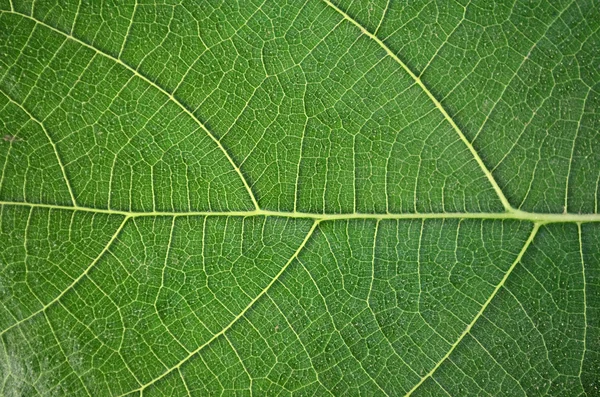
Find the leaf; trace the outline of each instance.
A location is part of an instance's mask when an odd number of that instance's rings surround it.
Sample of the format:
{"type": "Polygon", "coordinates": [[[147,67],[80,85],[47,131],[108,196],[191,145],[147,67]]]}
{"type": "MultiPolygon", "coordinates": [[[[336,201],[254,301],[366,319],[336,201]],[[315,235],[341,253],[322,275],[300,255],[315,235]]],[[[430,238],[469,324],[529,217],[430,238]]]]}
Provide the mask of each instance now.
{"type": "Polygon", "coordinates": [[[598,395],[600,366],[600,166],[600,21],[594,1],[488,2],[309,1],[303,2],[78,2],[2,0],[0,6],[0,248],[0,369],[2,395],[130,395],[598,395]]]}

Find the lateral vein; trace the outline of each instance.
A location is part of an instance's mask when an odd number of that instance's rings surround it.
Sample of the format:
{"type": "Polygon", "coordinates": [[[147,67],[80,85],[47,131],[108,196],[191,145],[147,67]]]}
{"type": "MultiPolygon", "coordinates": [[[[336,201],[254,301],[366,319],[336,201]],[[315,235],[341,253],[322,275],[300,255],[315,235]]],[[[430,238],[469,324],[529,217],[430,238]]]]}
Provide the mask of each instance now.
{"type": "Polygon", "coordinates": [[[211,140],[215,143],[234,169],[240,178],[253,204],[256,209],[260,208],[257,200],[248,182],[235,162],[228,152],[217,137],[207,129],[208,128],[185,106],[172,94],[120,59],[108,54],[78,38],[55,27],[26,14],[15,11],[0,11],[0,13],[8,13],[17,15],[31,20],[38,24],[62,35],[106,58],[111,60],[120,65],[165,95],[179,107],[185,113],[189,116],[201,127],[211,140]]]}
{"type": "Polygon", "coordinates": [[[12,324],[0,332],[0,337],[10,330],[24,323],[39,314],[46,311],[51,306],[57,302],[69,291],[84,278],[109,249],[117,238],[130,217],[125,217],[117,229],[103,249],[84,271],[76,278],[58,295],[40,309],[34,312],[28,316],[12,324]]]}
{"type": "Polygon", "coordinates": [[[322,0],[337,12],[345,19],[360,29],[362,33],[374,41],[395,61],[399,64],[402,68],[422,89],[458,135],[461,140],[469,150],[490,183],[507,212],[513,211],[513,209],[491,172],[484,163],[482,159],[471,143],[466,137],[462,131],[447,112],[443,106],[415,73],[381,40],[374,34],[370,32],[357,21],[351,17],[345,12],[328,0],[322,0]]]}
{"type": "Polygon", "coordinates": [[[52,147],[59,166],[73,206],[77,207],[78,205],[74,195],[72,187],[68,178],[67,177],[66,170],[58,151],[57,146],[42,122],[39,120],[32,114],[21,104],[16,101],[0,88],[0,92],[12,103],[21,109],[29,118],[40,126],[44,132],[47,139],[52,147]]]}
{"type": "Polygon", "coordinates": [[[540,223],[535,223],[529,236],[518,255],[488,298],[460,336],[447,352],[427,374],[421,378],[421,379],[406,395],[406,397],[410,396],[413,393],[429,378],[433,375],[440,366],[449,358],[452,353],[465,337],[470,333],[472,328],[477,322],[498,292],[504,285],[506,281],[516,266],[521,260],[523,256],[534,239],[541,225],[540,223]]]}
{"type": "Polygon", "coordinates": [[[306,235],[304,239],[293,254],[286,263],[263,290],[253,299],[249,302],[245,308],[219,332],[215,334],[208,340],[186,356],[174,366],[159,376],[135,390],[130,391],[126,393],[128,395],[135,392],[141,392],[158,381],[179,368],[216,339],[224,334],[248,312],[261,297],[265,295],[285,271],[306,245],[319,223],[319,221],[315,220],[306,235]]]}

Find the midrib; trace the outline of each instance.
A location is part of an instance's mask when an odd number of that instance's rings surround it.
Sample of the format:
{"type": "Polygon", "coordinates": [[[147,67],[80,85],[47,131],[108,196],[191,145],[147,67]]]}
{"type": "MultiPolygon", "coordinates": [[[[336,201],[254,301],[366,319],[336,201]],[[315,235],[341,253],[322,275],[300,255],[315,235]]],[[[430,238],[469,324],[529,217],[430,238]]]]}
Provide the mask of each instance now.
{"type": "Polygon", "coordinates": [[[495,213],[485,212],[461,213],[388,213],[379,214],[365,213],[322,214],[316,213],[276,211],[262,209],[247,211],[157,211],[146,212],[92,208],[90,207],[4,201],[0,201],[0,206],[17,206],[35,208],[41,208],[57,210],[65,210],[118,215],[124,216],[129,218],[171,216],[181,217],[188,216],[220,216],[241,217],[264,216],[310,219],[318,221],[334,220],[367,219],[381,220],[388,219],[394,220],[409,219],[511,219],[529,221],[539,223],[590,222],[600,222],[600,214],[548,213],[539,213],[516,210],[495,213]]]}
{"type": "MultiPolygon", "coordinates": [[[[271,216],[311,219],[318,221],[331,220],[359,219],[513,219],[530,221],[538,223],[577,222],[600,222],[600,214],[583,214],[565,213],[557,214],[528,212],[513,209],[492,174],[488,169],[475,149],[441,104],[418,77],[380,39],[370,32],[329,0],[322,0],[344,18],[357,27],[386,51],[414,80],[423,90],[457,133],[459,137],[470,151],[493,188],[505,209],[505,212],[491,213],[487,212],[471,213],[430,213],[376,214],[360,213],[326,214],[262,210],[248,183],[221,143],[207,130],[208,134],[217,144],[239,175],[256,210],[247,211],[186,211],[182,212],[172,211],[160,211],[142,212],[92,208],[77,205],[72,206],[35,203],[13,202],[0,201],[0,205],[13,205],[65,210],[71,210],[118,215],[129,217],[160,216],[271,216]]],[[[107,54],[77,38],[31,16],[11,10],[10,13],[18,14],[65,36],[105,57],[110,59],[123,66],[166,95],[187,113],[205,130],[206,127],[170,93],[158,86],[136,70],[119,59],[107,54]]]]}

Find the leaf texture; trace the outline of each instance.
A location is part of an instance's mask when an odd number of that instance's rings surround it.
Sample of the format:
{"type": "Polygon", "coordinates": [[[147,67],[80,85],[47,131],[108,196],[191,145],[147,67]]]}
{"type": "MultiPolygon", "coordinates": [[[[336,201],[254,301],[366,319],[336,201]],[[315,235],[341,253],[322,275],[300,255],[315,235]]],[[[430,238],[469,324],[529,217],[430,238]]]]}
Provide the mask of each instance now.
{"type": "Polygon", "coordinates": [[[594,1],[353,1],[257,2],[0,0],[0,394],[8,396],[401,395],[425,396],[504,395],[594,396],[600,394],[600,215],[597,208],[600,191],[600,18],[594,1]]]}

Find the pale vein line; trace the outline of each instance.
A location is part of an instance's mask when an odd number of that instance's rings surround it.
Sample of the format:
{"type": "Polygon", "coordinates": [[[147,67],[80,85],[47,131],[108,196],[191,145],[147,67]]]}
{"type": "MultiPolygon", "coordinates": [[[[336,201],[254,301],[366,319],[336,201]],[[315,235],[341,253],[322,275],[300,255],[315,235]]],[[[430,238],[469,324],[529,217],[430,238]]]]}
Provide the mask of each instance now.
{"type": "Polygon", "coordinates": [[[452,127],[466,146],[494,189],[503,206],[507,212],[513,211],[513,209],[493,176],[475,149],[442,105],[432,93],[425,85],[418,76],[416,76],[408,66],[393,53],[387,45],[376,36],[363,27],[360,23],[355,20],[342,10],[328,0],[321,0],[340,14],[344,18],[361,30],[362,33],[377,43],[381,48],[385,50],[388,55],[401,66],[404,71],[418,84],[452,127]]]}
{"type": "MultiPolygon", "coordinates": [[[[531,326],[536,332],[538,336],[542,342],[544,348],[546,360],[549,362],[552,369],[558,373],[561,373],[555,366],[551,360],[549,356],[549,351],[550,351],[546,342],[546,338],[542,332],[538,327],[535,320],[529,313],[521,301],[511,290],[507,288],[506,291],[514,300],[519,306],[521,310],[529,322],[531,326]]],[[[488,320],[491,325],[497,330],[503,334],[506,338],[511,338],[510,334],[504,329],[493,321],[488,320]]],[[[528,270],[525,266],[524,270],[528,270]]],[[[532,273],[528,271],[529,275],[532,273]]]]}
{"type": "MultiPolygon", "coordinates": [[[[106,293],[102,287],[96,282],[95,282],[93,278],[89,278],[89,281],[108,299],[117,310],[122,328],[119,344],[118,348],[115,349],[104,344],[103,345],[107,346],[110,350],[116,353],[121,360],[125,367],[129,373],[135,380],[139,385],[141,382],[133,371],[128,363],[125,359],[122,353],[122,349],[125,338],[126,327],[121,310],[121,308],[108,293],[106,293]]],[[[61,305],[65,311],[71,315],[75,320],[86,328],[92,335],[96,335],[96,333],[90,329],[89,325],[85,323],[80,319],[73,313],[67,307],[61,303],[61,305]]],[[[113,255],[113,257],[122,265],[121,261],[113,255]]]]}
{"type": "Polygon", "coordinates": [[[56,297],[41,308],[28,316],[11,325],[0,332],[0,337],[10,330],[21,325],[38,314],[44,311],[57,302],[69,291],[86,276],[88,275],[90,271],[95,265],[104,255],[112,245],[120,233],[130,217],[125,217],[117,229],[103,249],[79,277],[78,277],[56,297]]]}
{"type": "MultiPolygon", "coordinates": [[[[421,261],[422,241],[423,231],[424,227],[425,219],[422,219],[420,229],[418,242],[417,249],[417,281],[419,289],[417,299],[417,310],[423,322],[435,332],[433,328],[423,317],[423,312],[421,309],[422,290],[421,273],[421,261]]],[[[440,338],[445,339],[446,338],[440,338]]]]}
{"type": "MultiPolygon", "coordinates": [[[[32,207],[28,212],[27,220],[24,229],[23,238],[23,242],[24,257],[23,262],[25,269],[25,283],[33,296],[39,303],[43,305],[43,301],[39,296],[32,288],[30,282],[30,277],[33,269],[29,269],[29,263],[28,259],[32,256],[29,251],[29,240],[28,238],[30,231],[31,220],[34,210],[32,207]]],[[[50,226],[50,215],[48,212],[48,221],[47,225],[50,226]]],[[[67,274],[63,270],[59,268],[59,269],[63,274],[67,274]]]]}
{"type": "Polygon", "coordinates": [[[68,33],[66,33],[46,23],[26,14],[19,12],[0,11],[0,13],[11,13],[31,20],[38,24],[62,35],[106,58],[111,60],[120,65],[165,95],[179,107],[199,125],[209,137],[218,147],[234,169],[241,180],[253,204],[256,209],[260,208],[256,198],[249,185],[247,180],[243,175],[240,168],[238,167],[222,144],[195,115],[180,102],[175,96],[164,89],[144,75],[118,58],[106,53],[95,47],[68,33]]]}
{"type": "Polygon", "coordinates": [[[518,380],[507,370],[498,362],[494,356],[475,336],[471,335],[472,339],[483,349],[496,365],[503,370],[505,374],[515,382],[523,392],[523,395],[527,396],[527,392],[526,391],[523,387],[520,381],[518,380]]]}
{"type": "MultiPolygon", "coordinates": [[[[352,139],[352,163],[353,175],[352,179],[353,195],[353,212],[357,212],[357,193],[358,187],[356,182],[357,180],[357,174],[358,170],[356,156],[357,158],[356,141],[356,134],[353,134],[352,139]]],[[[324,189],[327,189],[326,185],[324,189]]],[[[325,206],[322,208],[325,210],[325,206]]]]}
{"type": "Polygon", "coordinates": [[[449,42],[451,38],[460,26],[465,22],[467,9],[470,6],[471,2],[470,0],[463,8],[463,13],[461,18],[454,27],[451,32],[447,35],[445,40],[437,49],[423,69],[420,71],[419,76],[423,76],[429,67],[440,52],[449,42]]]}
{"type": "MultiPolygon", "coordinates": [[[[70,32],[73,33],[76,25],[78,15],[80,15],[80,11],[82,0],[79,0],[78,3],[77,9],[74,16],[73,21],[71,25],[70,32]]],[[[15,11],[13,10],[11,9],[11,11],[15,11]]]]}
{"type": "Polygon", "coordinates": [[[48,132],[42,122],[35,117],[22,105],[17,102],[5,92],[0,87],[0,90],[7,99],[18,107],[27,114],[29,118],[40,126],[44,132],[49,142],[52,147],[59,166],[71,200],[74,208],[78,207],[77,203],[74,196],[73,190],[69,181],[67,177],[66,170],[60,156],[56,145],[48,132]]]}
{"type": "Polygon", "coordinates": [[[371,294],[373,289],[373,285],[375,278],[375,272],[376,250],[377,237],[378,233],[380,220],[377,220],[375,226],[373,236],[373,243],[371,263],[371,278],[369,288],[366,299],[367,306],[372,313],[375,318],[375,313],[371,307],[370,300],[371,302],[371,294]]]}
{"type": "MultiPolygon", "coordinates": [[[[301,168],[303,156],[304,147],[306,131],[308,126],[309,118],[307,115],[304,125],[302,129],[302,134],[300,139],[300,143],[298,163],[296,171],[296,175],[294,189],[294,205],[293,210],[297,211],[298,206],[299,184],[301,168]]],[[[305,84],[304,86],[303,103],[306,115],[306,103],[305,98],[307,89],[305,84]]],[[[0,185],[1,187],[1,180],[0,185]]]]}
{"type": "Polygon", "coordinates": [[[581,376],[583,372],[584,361],[587,347],[586,344],[588,322],[587,319],[587,307],[586,284],[586,280],[585,263],[583,255],[582,230],[581,225],[578,222],[577,227],[578,225],[579,248],[582,268],[583,282],[583,304],[584,308],[583,313],[584,320],[583,343],[583,349],[581,362],[578,376],[582,387],[585,391],[582,381],[581,376]]]}
{"type": "MultiPolygon", "coordinates": [[[[25,42],[19,50],[19,54],[11,65],[6,67],[6,69],[0,77],[0,81],[4,81],[4,79],[8,76],[10,71],[14,68],[16,68],[25,53],[24,49],[28,47],[31,40],[34,35],[36,30],[36,25],[31,30],[25,42]]],[[[4,11],[0,11],[0,14],[6,12],[4,11]]],[[[16,44],[15,47],[16,50],[16,44]]]]}
{"type": "Polygon", "coordinates": [[[516,258],[512,264],[486,301],[470,323],[452,346],[447,352],[429,372],[424,376],[421,379],[405,396],[409,396],[419,388],[427,379],[431,377],[440,366],[449,358],[452,353],[465,337],[465,336],[469,334],[472,328],[477,322],[498,292],[504,285],[506,281],[516,266],[521,260],[524,254],[534,239],[540,227],[540,223],[535,223],[529,236],[516,258]]]}
{"type": "Polygon", "coordinates": [[[178,369],[178,373],[186,390],[188,396],[190,397],[192,396],[190,390],[184,377],[180,369],[178,369]]]}
{"type": "MultiPolygon", "coordinates": [[[[379,320],[375,311],[371,305],[371,296],[373,289],[373,285],[375,277],[376,246],[380,220],[377,220],[374,228],[373,239],[373,244],[371,262],[371,274],[369,288],[365,301],[368,309],[372,315],[374,320],[379,324],[379,320]]],[[[414,375],[419,376],[403,358],[400,352],[397,351],[392,342],[386,333],[379,329],[384,338],[388,343],[394,354],[407,368],[409,368],[414,375]]],[[[334,253],[328,240],[328,244],[332,254],[334,253]]],[[[346,223],[346,231],[348,231],[349,223],[346,223]]],[[[326,299],[319,289],[319,292],[322,296],[324,300],[326,299]]],[[[433,331],[438,335],[439,335],[434,329],[433,331]]]]}
{"type": "MultiPolygon", "coordinates": [[[[425,219],[421,219],[421,224],[419,237],[418,241],[417,252],[417,276],[419,288],[419,293],[417,299],[417,311],[418,315],[426,326],[436,335],[442,340],[449,345],[452,343],[445,337],[437,331],[435,326],[423,316],[423,311],[421,308],[422,303],[423,287],[422,279],[421,274],[421,269],[423,266],[421,254],[423,251],[423,236],[425,225],[425,219]]],[[[438,239],[438,245],[439,243],[439,238],[441,238],[441,234],[443,229],[445,220],[442,220],[442,229],[440,229],[440,233],[438,239]]],[[[461,322],[465,324],[465,322],[452,313],[451,313],[453,317],[457,319],[461,322]]],[[[429,359],[429,356],[419,347],[419,348],[429,359]]]]}
{"type": "MultiPolygon", "coordinates": [[[[323,384],[319,376],[320,375],[316,368],[314,364],[313,358],[310,354],[305,344],[302,340],[300,336],[296,331],[292,325],[287,317],[281,309],[274,298],[269,297],[269,299],[273,305],[277,308],[278,312],[281,314],[289,328],[293,333],[300,344],[303,348],[309,360],[315,375],[316,381],[318,383],[330,394],[328,395],[333,395],[329,389],[323,384]]],[[[294,295],[284,283],[283,287],[292,295],[294,295]]]]}
{"type": "Polygon", "coordinates": [[[190,360],[194,356],[211,343],[226,332],[245,315],[250,308],[264,295],[265,295],[285,271],[306,245],[319,223],[316,219],[302,242],[287,262],[273,278],[267,286],[253,299],[247,305],[235,318],[220,331],[212,336],[210,339],[190,353],[180,361],[162,374],[139,388],[128,392],[124,396],[137,391],[141,392],[165,377],[174,371],[179,369],[182,365],[190,360]]]}
{"type": "MultiPolygon", "coordinates": [[[[449,358],[449,362],[453,364],[464,377],[468,379],[472,382],[479,388],[478,393],[474,394],[478,397],[485,396],[492,397],[496,397],[496,394],[492,394],[479,385],[476,376],[470,375],[469,373],[469,369],[465,369],[460,367],[458,363],[449,358]]],[[[460,390],[461,384],[457,384],[460,390]]],[[[440,382],[435,382],[438,384],[440,382]]]]}
{"type": "MultiPolygon", "coordinates": [[[[537,46],[546,36],[554,24],[570,6],[566,6],[554,19],[547,24],[547,28],[540,36],[532,45],[529,49],[527,53],[523,58],[521,62],[505,85],[500,93],[498,98],[489,111],[486,116],[482,124],[477,131],[473,139],[473,143],[476,140],[487,124],[490,119],[490,117],[495,110],[497,106],[503,99],[506,92],[511,85],[515,78],[517,78],[521,69],[526,63],[530,58],[531,54],[537,46]]],[[[545,98],[542,103],[545,103],[545,98]]],[[[536,111],[532,112],[536,114],[536,111]]]]}
{"type": "MultiPolygon", "coordinates": [[[[2,191],[2,187],[4,186],[4,181],[7,170],[7,168],[13,145],[13,140],[9,140],[8,145],[9,145],[7,150],[5,154],[5,158],[4,162],[0,176],[0,191],[2,191]]],[[[19,129],[15,135],[17,134],[21,131],[19,129]]]]}
{"type": "Polygon", "coordinates": [[[391,0],[387,0],[387,4],[382,13],[382,15],[377,27],[376,28],[374,32],[374,34],[375,36],[378,32],[385,18],[390,5],[391,0]]]}
{"type": "MultiPolygon", "coordinates": [[[[11,377],[12,373],[12,366],[10,366],[6,372],[3,371],[2,375],[4,378],[2,382],[2,386],[0,390],[4,391],[8,388],[6,387],[7,383],[11,377]]],[[[2,357],[3,361],[3,363],[8,363],[9,361],[9,355],[7,349],[6,342],[5,344],[4,340],[0,340],[1,345],[2,343],[2,348],[4,357],[2,357]]]]}
{"type": "MultiPolygon", "coordinates": [[[[337,334],[340,339],[344,340],[343,336],[339,330],[327,303],[325,296],[321,291],[316,281],[310,272],[307,268],[302,261],[299,261],[302,267],[309,277],[316,288],[320,296],[322,297],[326,312],[329,316],[331,320],[331,323],[337,334]]],[[[362,361],[355,356],[350,349],[348,349],[350,354],[348,357],[352,357],[360,367],[364,373],[373,383],[384,395],[389,396],[387,393],[371,375],[364,366],[362,361]]],[[[327,236],[323,234],[329,245],[331,253],[333,254],[327,236]]]]}
{"type": "Polygon", "coordinates": [[[506,212],[492,213],[488,212],[468,213],[459,212],[425,213],[354,213],[328,214],[304,212],[291,212],[266,210],[238,211],[185,211],[181,212],[169,211],[142,212],[91,208],[93,207],[77,207],[53,204],[0,201],[0,206],[10,206],[54,209],[125,216],[131,218],[170,216],[183,217],[202,216],[245,217],[260,216],[283,217],[299,219],[309,219],[317,221],[326,221],[360,219],[372,219],[379,220],[390,219],[395,220],[418,219],[472,219],[495,220],[511,219],[534,222],[544,224],[548,223],[589,222],[600,222],[600,214],[596,213],[583,214],[565,213],[540,213],[517,210],[506,212]]]}
{"type": "MultiPolygon", "coordinates": [[[[211,366],[203,356],[199,356],[200,360],[204,366],[216,381],[220,387],[222,393],[227,389],[223,384],[221,380],[222,378],[213,370],[213,366],[211,366]]],[[[144,393],[142,389],[139,393],[143,396],[144,393]]],[[[179,372],[179,367],[178,370],[179,372]]]]}
{"type": "MultiPolygon", "coordinates": [[[[58,338],[55,330],[47,314],[48,313],[44,313],[44,317],[50,329],[55,341],[66,361],[71,371],[76,374],[79,375],[71,363],[68,356],[64,350],[58,338]]],[[[86,393],[89,397],[93,397],[86,385],[84,381],[77,375],[77,378],[83,387],[86,393]]]]}
{"type": "Polygon", "coordinates": [[[600,168],[599,170],[595,185],[594,198],[594,213],[598,213],[598,204],[600,200],[599,201],[600,185],[600,168]]]}
{"type": "MultiPolygon", "coordinates": [[[[41,71],[37,75],[34,81],[30,83],[29,91],[21,101],[23,104],[27,103],[31,95],[35,93],[38,86],[40,80],[47,70],[51,69],[55,60],[59,55],[68,41],[65,37],[58,48],[53,53],[49,60],[44,60],[45,64],[41,71]]],[[[12,65],[17,67],[18,61],[12,65]]],[[[25,48],[28,46],[26,45],[23,47],[25,48]]],[[[41,120],[44,121],[44,119],[41,120]]]]}
{"type": "Polygon", "coordinates": [[[577,123],[577,128],[575,131],[575,135],[573,140],[567,173],[566,180],[565,192],[564,197],[564,212],[568,211],[568,200],[569,184],[574,156],[575,156],[575,150],[579,132],[582,125],[581,120],[585,113],[587,101],[590,96],[591,87],[589,87],[585,98],[582,105],[582,113],[577,123]]]}
{"type": "Polygon", "coordinates": [[[449,397],[453,397],[452,396],[438,381],[434,379],[434,382],[439,386],[441,390],[445,392],[445,394],[449,396],[449,397]]]}
{"type": "Polygon", "coordinates": [[[163,317],[159,313],[158,304],[158,300],[162,290],[166,288],[165,285],[165,273],[167,269],[168,265],[169,257],[171,253],[173,243],[173,239],[175,228],[176,217],[172,217],[169,235],[169,240],[168,240],[166,249],[165,256],[161,273],[161,284],[156,294],[154,304],[154,308],[158,318],[160,322],[166,331],[181,348],[188,353],[190,352],[185,345],[175,336],[167,325],[164,321],[163,317]]]}
{"type": "Polygon", "coordinates": [[[250,397],[252,397],[253,393],[253,380],[252,376],[243,361],[237,350],[231,341],[227,334],[224,334],[224,337],[240,362],[242,366],[242,367],[247,374],[249,379],[249,389],[250,397]]]}
{"type": "Polygon", "coordinates": [[[135,0],[134,7],[132,11],[131,17],[126,33],[124,37],[123,42],[119,51],[117,58],[121,58],[124,49],[127,42],[127,40],[130,34],[131,28],[133,25],[136,13],[138,6],[138,2],[139,1],[135,0]]]}

